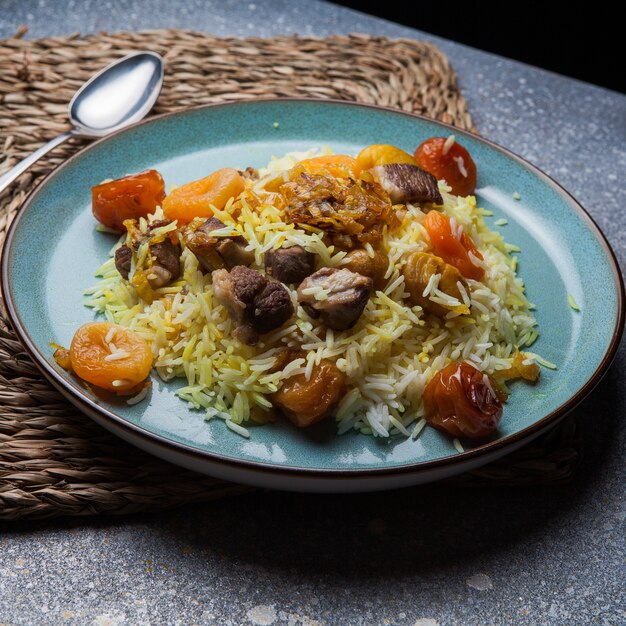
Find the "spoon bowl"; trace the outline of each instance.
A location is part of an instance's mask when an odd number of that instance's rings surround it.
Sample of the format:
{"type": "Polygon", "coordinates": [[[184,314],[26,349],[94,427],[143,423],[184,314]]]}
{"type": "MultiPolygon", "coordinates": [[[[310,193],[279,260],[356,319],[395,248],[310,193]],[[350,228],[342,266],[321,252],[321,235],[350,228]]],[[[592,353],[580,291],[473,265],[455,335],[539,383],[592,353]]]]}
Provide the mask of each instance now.
{"type": "Polygon", "coordinates": [[[102,137],[140,120],[150,111],[159,95],[162,86],[164,71],[162,58],[156,53],[146,51],[131,54],[109,65],[89,79],[76,93],[69,104],[69,118],[73,125],[72,129],[53,139],[20,162],[0,177],[0,194],[21,174],[40,158],[54,148],[74,136],[87,137],[102,137]]]}
{"type": "Polygon", "coordinates": [[[69,103],[69,117],[76,130],[75,135],[101,137],[144,118],[151,109],[159,95],[163,79],[163,62],[158,54],[149,51],[130,55],[103,69],[82,86],[69,103]]]}

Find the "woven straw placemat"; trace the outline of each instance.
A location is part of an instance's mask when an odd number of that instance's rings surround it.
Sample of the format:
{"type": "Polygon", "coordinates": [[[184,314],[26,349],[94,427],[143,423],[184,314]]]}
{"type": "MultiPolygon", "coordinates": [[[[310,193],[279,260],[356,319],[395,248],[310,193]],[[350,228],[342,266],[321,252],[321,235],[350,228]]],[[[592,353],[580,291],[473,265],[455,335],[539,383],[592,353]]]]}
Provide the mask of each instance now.
{"type": "MultiPolygon", "coordinates": [[[[166,82],[153,112],[160,113],[200,104],[269,96],[304,96],[341,99],[385,105],[421,113],[471,131],[473,123],[446,57],[431,43],[358,35],[329,37],[325,39],[294,37],[221,39],[190,31],[164,30],[144,32],[61,37],[31,41],[14,38],[0,42],[0,144],[4,158],[0,173],[67,128],[67,103],[83,82],[109,62],[135,50],[151,49],[165,56],[166,82]]],[[[48,384],[11,331],[0,303],[0,519],[8,520],[102,513],[123,514],[221,497],[248,489],[174,467],[127,445],[85,417],[48,384]]],[[[579,446],[574,421],[567,421],[537,441],[503,460],[453,480],[472,485],[506,485],[559,482],[570,476],[578,460],[579,446]]],[[[0,199],[0,234],[1,238],[33,184],[85,144],[77,138],[53,151],[24,174],[0,199]]]]}

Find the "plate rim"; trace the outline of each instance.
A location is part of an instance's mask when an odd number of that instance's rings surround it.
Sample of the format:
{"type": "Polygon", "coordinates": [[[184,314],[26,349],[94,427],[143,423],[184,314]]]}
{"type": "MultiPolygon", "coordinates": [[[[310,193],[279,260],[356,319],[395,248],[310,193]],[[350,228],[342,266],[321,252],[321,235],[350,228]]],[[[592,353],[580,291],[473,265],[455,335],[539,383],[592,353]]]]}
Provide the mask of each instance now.
{"type": "Polygon", "coordinates": [[[48,173],[27,195],[8,229],[2,249],[0,286],[9,320],[19,340],[44,376],[57,388],[62,387],[64,396],[80,409],[85,404],[116,428],[130,429],[137,435],[171,452],[171,448],[187,456],[240,469],[274,474],[326,478],[356,479],[367,477],[413,473],[461,464],[491,453],[527,438],[559,422],[592,392],[607,372],[616,355],[624,329],[626,306],[626,291],[618,260],[607,238],[593,218],[576,198],[548,174],[511,150],[477,134],[427,116],[391,107],[327,98],[283,97],[275,98],[267,97],[256,99],[198,105],[175,111],[157,114],[119,130],[88,144],[48,173]],[[236,108],[265,103],[311,103],[319,105],[337,105],[385,112],[408,117],[431,123],[484,143],[516,161],[536,175],[557,192],[584,221],[603,249],[610,263],[617,294],[617,316],[608,348],[591,376],[575,394],[541,419],[517,432],[455,455],[436,459],[386,467],[352,468],[320,468],[285,465],[232,457],[199,449],[183,442],[175,441],[132,422],[88,398],[56,371],[31,339],[14,305],[8,261],[15,233],[24,215],[41,189],[67,167],[101,144],[139,127],[167,118],[183,116],[195,111],[225,107],[236,108]]]}

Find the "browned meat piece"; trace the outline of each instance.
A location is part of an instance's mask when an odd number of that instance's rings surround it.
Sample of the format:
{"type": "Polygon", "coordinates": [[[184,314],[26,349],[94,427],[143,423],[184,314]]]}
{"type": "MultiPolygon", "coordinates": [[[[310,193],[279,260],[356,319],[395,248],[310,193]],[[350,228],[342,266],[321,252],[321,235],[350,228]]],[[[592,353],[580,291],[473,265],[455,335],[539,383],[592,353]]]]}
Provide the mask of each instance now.
{"type": "MultiPolygon", "coordinates": [[[[180,277],[180,263],[181,249],[178,244],[173,244],[168,238],[162,242],[156,243],[150,245],[150,261],[147,271],[146,277],[149,284],[152,289],[157,289],[180,277]]],[[[122,245],[115,251],[115,264],[118,271],[125,280],[128,280],[130,271],[133,252],[131,248],[126,245],[122,245]]]]}
{"type": "Polygon", "coordinates": [[[317,318],[328,327],[337,330],[344,330],[353,326],[361,315],[366,305],[373,287],[372,279],[346,269],[322,268],[304,280],[298,289],[298,300],[311,317],[317,318]],[[325,293],[325,299],[319,299],[315,297],[318,292],[325,293]]]}
{"type": "Polygon", "coordinates": [[[164,286],[181,275],[180,260],[182,250],[179,243],[177,232],[171,232],[164,236],[160,234],[155,237],[154,232],[157,228],[169,225],[172,221],[166,219],[153,221],[148,227],[148,232],[142,232],[136,219],[124,220],[124,226],[127,231],[127,243],[116,250],[115,257],[115,263],[116,267],[124,279],[128,281],[133,257],[144,244],[149,244],[149,254],[143,257],[145,260],[135,270],[132,282],[141,298],[151,302],[157,295],[152,291],[164,286]]]}
{"type": "Polygon", "coordinates": [[[232,335],[242,343],[252,346],[257,344],[259,338],[259,334],[253,327],[250,323],[244,321],[235,328],[232,335]]]}
{"type": "Polygon", "coordinates": [[[248,167],[244,170],[239,172],[243,177],[254,181],[259,179],[259,174],[257,169],[250,167],[248,167]]]}
{"type": "Polygon", "coordinates": [[[148,225],[148,230],[152,231],[158,228],[169,225],[172,221],[173,220],[165,219],[158,219],[160,220],[155,220],[148,225]]]}
{"type": "Polygon", "coordinates": [[[431,202],[442,205],[443,200],[438,188],[437,180],[432,174],[415,165],[407,163],[397,163],[377,166],[369,170],[377,181],[387,192],[393,203],[422,202],[431,202]]]}
{"type": "Polygon", "coordinates": [[[293,307],[290,296],[286,289],[281,283],[269,281],[257,271],[243,266],[236,266],[229,272],[224,269],[215,270],[212,274],[213,285],[216,298],[226,307],[230,315],[237,324],[234,335],[241,341],[249,345],[254,345],[258,340],[258,335],[269,332],[280,326],[293,315],[293,307]]]}
{"type": "MultiPolygon", "coordinates": [[[[441,274],[438,289],[450,297],[456,298],[459,302],[463,302],[460,290],[457,283],[461,283],[469,294],[469,286],[457,268],[447,263],[441,258],[433,254],[418,251],[410,253],[407,257],[403,270],[406,288],[409,293],[409,302],[414,305],[420,305],[427,312],[442,318],[456,307],[447,307],[431,300],[429,296],[423,295],[432,275],[441,274]]],[[[464,313],[470,313],[469,308],[463,305],[464,313]]]]}
{"type": "Polygon", "coordinates": [[[256,296],[261,293],[268,283],[267,279],[257,271],[243,266],[236,266],[230,272],[230,277],[233,283],[233,289],[236,297],[247,305],[253,302],[256,296]]]}
{"type": "Polygon", "coordinates": [[[162,242],[156,243],[150,245],[150,254],[152,258],[152,264],[147,272],[147,279],[152,289],[157,289],[180,277],[180,262],[181,250],[180,245],[172,243],[168,238],[162,242]]]}
{"type": "Polygon", "coordinates": [[[368,277],[372,279],[375,290],[382,290],[386,282],[384,276],[388,268],[389,261],[387,256],[377,251],[374,253],[374,257],[370,257],[366,250],[362,249],[355,249],[346,255],[342,267],[351,271],[368,277]]]}
{"type": "Polygon", "coordinates": [[[231,269],[238,265],[248,266],[254,261],[254,253],[245,249],[248,243],[241,235],[213,237],[209,234],[213,231],[225,228],[225,224],[213,216],[194,229],[192,225],[183,230],[183,239],[186,245],[194,254],[197,258],[201,269],[205,272],[210,272],[222,268],[231,269]]]}
{"type": "Polygon", "coordinates": [[[262,334],[279,327],[293,315],[293,305],[289,294],[285,287],[280,282],[274,281],[270,281],[265,287],[254,299],[254,308],[251,313],[253,328],[262,334]]]}
{"type": "Polygon", "coordinates": [[[244,321],[244,315],[246,307],[246,302],[238,298],[235,281],[226,269],[215,270],[212,274],[212,280],[215,296],[220,303],[226,308],[229,314],[236,322],[241,323],[244,321]]]}
{"type": "Polygon", "coordinates": [[[254,252],[246,250],[247,242],[243,237],[227,238],[217,245],[216,249],[218,253],[224,261],[226,269],[230,269],[238,265],[246,266],[250,264],[254,261],[254,252]]]}
{"type": "Polygon", "coordinates": [[[266,272],[281,282],[288,284],[298,284],[308,276],[313,273],[315,266],[315,254],[307,251],[302,246],[297,245],[289,247],[282,247],[276,250],[270,250],[265,255],[265,266],[266,272]]]}
{"type": "Polygon", "coordinates": [[[126,280],[128,280],[132,259],[132,251],[130,247],[124,244],[117,249],[115,253],[115,264],[116,268],[122,277],[126,280]]]}

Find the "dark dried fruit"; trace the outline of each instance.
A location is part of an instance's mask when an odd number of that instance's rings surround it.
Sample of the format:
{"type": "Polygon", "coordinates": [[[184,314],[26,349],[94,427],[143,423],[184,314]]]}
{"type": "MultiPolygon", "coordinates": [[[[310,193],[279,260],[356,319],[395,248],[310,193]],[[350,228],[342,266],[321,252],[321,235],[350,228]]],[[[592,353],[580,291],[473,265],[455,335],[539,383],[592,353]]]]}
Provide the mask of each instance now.
{"type": "Polygon", "coordinates": [[[345,393],[346,387],[345,375],[330,360],[322,359],[319,365],[313,366],[311,378],[307,381],[304,374],[297,374],[286,379],[279,390],[271,396],[272,402],[292,423],[301,428],[309,426],[330,416],[341,400],[345,393]]]}
{"type": "Polygon", "coordinates": [[[438,372],[426,386],[423,398],[426,421],[433,426],[455,437],[466,437],[473,440],[480,440],[492,434],[496,429],[503,412],[502,404],[488,375],[465,363],[454,362],[438,372]]]}

